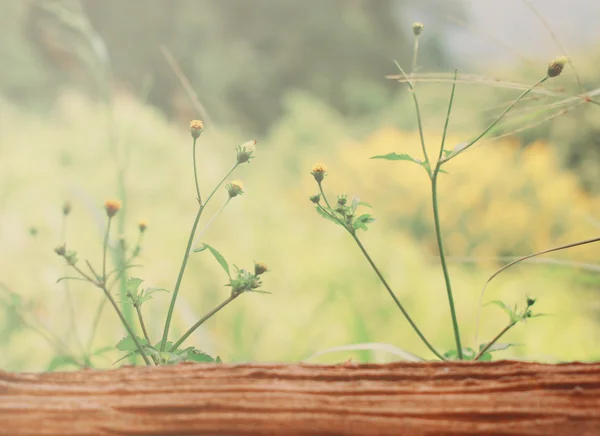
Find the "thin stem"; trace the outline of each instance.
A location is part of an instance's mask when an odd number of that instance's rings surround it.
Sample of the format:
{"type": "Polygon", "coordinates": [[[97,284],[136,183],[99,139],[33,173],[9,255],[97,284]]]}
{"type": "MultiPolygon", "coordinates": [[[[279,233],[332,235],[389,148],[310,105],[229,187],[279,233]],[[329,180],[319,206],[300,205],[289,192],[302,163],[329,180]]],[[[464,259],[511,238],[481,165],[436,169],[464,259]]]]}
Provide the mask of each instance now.
{"type": "Polygon", "coordinates": [[[442,360],[446,360],[428,341],[412,319],[398,299],[397,297],[390,287],[358,238],[354,233],[350,232],[353,238],[361,250],[363,254],[392,298],[399,309],[422,341],[429,349],[432,353],[442,360]]]}
{"type": "Polygon", "coordinates": [[[205,322],[226,306],[234,300],[244,292],[237,292],[233,293],[229,297],[209,312],[196,323],[186,331],[186,333],[176,342],[173,345],[169,351],[174,352],[193,332],[205,322]]]}
{"type": "Polygon", "coordinates": [[[204,209],[206,207],[208,203],[215,193],[229,176],[240,164],[236,162],[233,166],[228,172],[221,180],[212,191],[207,198],[205,203],[201,205],[204,209]]]}
{"type": "Polygon", "coordinates": [[[417,66],[417,57],[419,45],[419,37],[417,34],[415,37],[413,52],[413,55],[411,73],[411,78],[412,80],[412,76],[416,70],[417,66]]]}
{"type": "Polygon", "coordinates": [[[456,86],[457,70],[454,71],[453,83],[446,117],[443,132],[440,149],[436,166],[434,174],[438,174],[440,167],[440,162],[444,149],[445,143],[449,122],[450,116],[452,109],[455,91],[456,86]]]}
{"type": "Polygon", "coordinates": [[[202,203],[201,196],[199,188],[199,184],[197,174],[196,152],[196,148],[197,138],[193,138],[193,162],[194,174],[195,184],[198,202],[201,206],[202,203]]]}
{"type": "Polygon", "coordinates": [[[510,323],[493,338],[474,358],[475,362],[476,361],[481,358],[486,351],[495,343],[510,329],[518,322],[514,321],[510,323]]]}
{"type": "Polygon", "coordinates": [[[165,348],[176,301],[187,263],[198,224],[204,209],[216,191],[233,171],[240,165],[236,162],[234,165],[213,190],[208,197],[205,203],[199,207],[190,233],[176,282],[173,292],[165,323],[161,344],[160,351],[163,352],[165,348]]]}
{"type": "Polygon", "coordinates": [[[103,298],[98,307],[95,314],[92,325],[92,329],[88,340],[87,349],[87,354],[91,354],[93,343],[99,324],[100,319],[103,311],[106,304],[107,300],[103,298]]]}
{"type": "MultiPolygon", "coordinates": [[[[140,305],[138,304],[134,304],[134,306],[136,310],[138,318],[144,337],[148,343],[148,344],[152,344],[146,328],[143,318],[140,305]]],[[[151,355],[151,357],[156,366],[157,364],[158,366],[158,360],[155,356],[151,355]]]]}
{"type": "Polygon", "coordinates": [[[111,224],[112,220],[112,217],[109,217],[107,225],[107,227],[104,239],[103,250],[103,255],[102,274],[102,278],[101,278],[103,285],[106,285],[106,259],[108,242],[110,231],[111,224]]]}
{"type": "Polygon", "coordinates": [[[191,254],[196,247],[199,241],[204,234],[212,223],[216,218],[223,210],[231,200],[231,197],[228,197],[224,204],[221,207],[211,218],[205,226],[197,235],[192,245],[192,247],[190,253],[191,254]]]}
{"type": "MultiPolygon", "coordinates": [[[[73,337],[77,346],[82,353],[85,354],[83,344],[78,334],[75,321],[75,310],[73,298],[68,280],[65,280],[63,285],[65,290],[66,301],[68,309],[68,326],[69,331],[68,335],[73,337]]],[[[61,230],[61,240],[64,246],[66,246],[67,232],[67,214],[63,213],[63,215],[61,230]]],[[[65,265],[65,276],[67,275],[68,265],[65,265]]]]}
{"type": "Polygon", "coordinates": [[[141,343],[139,341],[137,337],[134,333],[131,327],[125,318],[122,312],[114,299],[104,284],[101,286],[101,288],[117,313],[121,321],[132,339],[145,362],[148,366],[152,365],[146,354],[141,343]]]}
{"type": "Polygon", "coordinates": [[[320,182],[318,182],[319,189],[321,194],[323,198],[326,203],[327,207],[331,210],[333,210],[331,207],[329,202],[326,196],[322,187],[322,183],[320,182]]]}
{"type": "Polygon", "coordinates": [[[449,161],[463,152],[469,148],[477,142],[489,132],[492,128],[496,126],[509,111],[523,98],[528,94],[536,87],[540,85],[545,82],[548,78],[548,76],[545,76],[525,91],[510,105],[478,136],[473,140],[459,150],[450,155],[442,160],[442,164],[449,161]]]}
{"type": "MultiPolygon", "coordinates": [[[[409,89],[413,98],[417,120],[420,139],[422,149],[424,157],[424,162],[428,164],[429,160],[425,144],[424,135],[419,105],[418,100],[414,86],[406,74],[397,62],[395,62],[397,67],[405,78],[409,87],[409,89]]],[[[430,174],[431,176],[431,169],[426,168],[430,174]]]]}
{"type": "Polygon", "coordinates": [[[145,339],[147,340],[149,344],[151,343],[145,324],[143,318],[140,306],[136,304],[134,306],[136,310],[138,317],[139,322],[145,339]]]}
{"type": "Polygon", "coordinates": [[[450,278],[444,252],[440,223],[437,195],[437,177],[440,163],[438,164],[432,178],[432,199],[434,219],[437,243],[440,256],[440,260],[443,272],[451,315],[458,357],[462,361],[463,356],[459,330],[453,297],[450,278]]]}

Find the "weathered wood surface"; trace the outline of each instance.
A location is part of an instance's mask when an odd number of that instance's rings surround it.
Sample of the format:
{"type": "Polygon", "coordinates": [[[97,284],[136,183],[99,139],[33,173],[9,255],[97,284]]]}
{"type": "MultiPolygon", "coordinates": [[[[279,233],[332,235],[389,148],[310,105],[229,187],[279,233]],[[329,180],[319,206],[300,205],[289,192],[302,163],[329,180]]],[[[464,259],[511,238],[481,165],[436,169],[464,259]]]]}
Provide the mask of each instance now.
{"type": "Polygon", "coordinates": [[[0,435],[284,435],[533,435],[600,435],[600,364],[581,364],[548,365],[519,362],[495,362],[491,363],[400,363],[384,365],[343,365],[333,366],[266,364],[220,365],[185,364],[165,367],[125,367],[108,371],[90,370],[67,373],[0,373],[0,435]]]}

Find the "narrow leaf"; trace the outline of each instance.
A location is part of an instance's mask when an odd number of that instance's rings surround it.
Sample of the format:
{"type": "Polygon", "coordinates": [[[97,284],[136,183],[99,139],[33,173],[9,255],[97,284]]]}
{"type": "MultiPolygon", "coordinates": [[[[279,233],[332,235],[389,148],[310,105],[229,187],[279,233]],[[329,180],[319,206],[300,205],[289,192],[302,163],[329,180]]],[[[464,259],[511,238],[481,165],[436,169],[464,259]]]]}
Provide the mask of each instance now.
{"type": "Polygon", "coordinates": [[[398,154],[394,152],[393,153],[389,153],[385,155],[379,155],[371,157],[371,159],[380,159],[392,161],[411,161],[419,164],[423,163],[421,161],[412,157],[407,154],[398,154]]]}
{"type": "Polygon", "coordinates": [[[211,246],[207,244],[205,244],[206,246],[213,255],[218,262],[230,278],[230,269],[228,264],[224,257],[214,248],[211,246]]]}
{"type": "Polygon", "coordinates": [[[324,211],[318,206],[317,205],[316,210],[323,218],[324,218],[338,225],[342,225],[341,223],[332,217],[324,211]]]}

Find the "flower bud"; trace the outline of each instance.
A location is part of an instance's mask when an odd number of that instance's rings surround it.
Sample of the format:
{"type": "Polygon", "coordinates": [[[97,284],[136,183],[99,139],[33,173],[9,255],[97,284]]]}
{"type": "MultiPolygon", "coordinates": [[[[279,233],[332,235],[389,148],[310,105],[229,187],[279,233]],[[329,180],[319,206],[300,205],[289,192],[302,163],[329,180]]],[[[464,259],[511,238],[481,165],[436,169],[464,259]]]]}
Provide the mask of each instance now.
{"type": "Polygon", "coordinates": [[[71,208],[71,204],[69,201],[65,201],[65,202],[63,205],[63,209],[62,209],[64,217],[70,214],[71,208]]]}
{"type": "Polygon", "coordinates": [[[190,123],[190,131],[191,135],[195,140],[199,137],[202,132],[204,128],[203,123],[201,120],[192,120],[190,123]]]}
{"type": "Polygon", "coordinates": [[[115,216],[117,212],[121,209],[121,202],[118,200],[106,200],[105,203],[105,209],[108,217],[111,218],[115,216]]]}
{"type": "Polygon", "coordinates": [[[556,77],[561,74],[565,65],[568,61],[568,58],[563,56],[564,57],[559,57],[549,64],[547,71],[547,76],[553,78],[551,77],[556,77]]]}
{"type": "Polygon", "coordinates": [[[319,204],[320,200],[320,194],[316,194],[309,197],[310,201],[314,203],[315,204],[319,204]]]}
{"type": "Polygon", "coordinates": [[[327,172],[327,167],[323,164],[317,164],[313,166],[311,174],[312,174],[317,183],[321,183],[325,176],[327,172]]]}
{"type": "Polygon", "coordinates": [[[268,271],[268,268],[266,264],[261,262],[255,262],[255,275],[258,276],[268,271]]]}
{"type": "Polygon", "coordinates": [[[58,256],[64,256],[66,253],[66,246],[64,245],[59,245],[61,246],[57,246],[54,250],[58,256]]]}
{"type": "Polygon", "coordinates": [[[414,35],[418,37],[423,31],[424,30],[424,26],[423,23],[419,22],[414,22],[412,25],[412,30],[414,35]]]}
{"type": "Polygon", "coordinates": [[[252,154],[256,151],[256,146],[257,140],[252,140],[244,143],[240,145],[236,148],[237,154],[237,160],[238,164],[241,164],[247,162],[252,158],[252,154]]]}
{"type": "Polygon", "coordinates": [[[148,227],[148,222],[145,220],[140,220],[138,224],[138,226],[140,233],[142,233],[146,231],[148,227]]]}
{"type": "Polygon", "coordinates": [[[241,181],[233,181],[227,185],[226,184],[226,188],[228,191],[230,198],[233,198],[239,195],[243,195],[243,185],[241,181]]]}

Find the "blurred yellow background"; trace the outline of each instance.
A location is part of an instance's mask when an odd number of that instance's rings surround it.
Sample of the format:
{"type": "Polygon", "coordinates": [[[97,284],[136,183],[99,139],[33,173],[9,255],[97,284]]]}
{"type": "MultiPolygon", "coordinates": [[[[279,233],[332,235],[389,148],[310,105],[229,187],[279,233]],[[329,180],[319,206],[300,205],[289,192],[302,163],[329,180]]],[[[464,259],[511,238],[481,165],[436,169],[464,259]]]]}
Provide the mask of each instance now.
{"type": "MultiPolygon", "coordinates": [[[[430,341],[443,352],[454,347],[450,316],[434,235],[429,182],[423,169],[411,163],[370,160],[371,156],[393,152],[422,157],[413,109],[404,85],[383,79],[393,66],[368,79],[369,85],[351,87],[350,94],[373,104],[358,114],[314,89],[292,85],[277,101],[266,121],[257,115],[257,129],[249,128],[260,105],[241,112],[232,97],[221,93],[215,123],[205,120],[206,129],[198,142],[198,164],[201,192],[209,192],[235,161],[235,146],[253,138],[258,140],[255,158],[231,176],[244,182],[245,194],[232,200],[203,238],[237,266],[251,269],[254,260],[268,263],[270,271],[263,276],[264,288],[273,295],[245,294],[194,333],[186,342],[226,361],[299,361],[329,347],[366,342],[388,343],[428,359],[432,357],[403,318],[347,233],[319,216],[307,198],[318,191],[310,172],[317,161],[329,167],[323,188],[331,198],[344,193],[371,204],[377,221],[360,237],[389,282],[430,341]]],[[[181,113],[144,98],[116,73],[109,104],[68,81],[40,98],[39,106],[24,104],[6,84],[0,103],[0,284],[33,304],[29,316],[76,348],[74,334],[86,343],[97,305],[104,298],[98,289],[76,281],[69,284],[76,305],[75,333],[70,327],[64,283],[55,283],[65,272],[65,266],[52,250],[61,242],[62,203],[72,202],[67,231],[67,245],[96,266],[101,262],[104,199],[118,197],[117,162],[125,163],[125,239],[134,245],[139,219],[148,221],[138,268],[130,270],[128,275],[145,279],[144,285],[172,290],[196,209],[189,118],[204,118],[183,95],[181,113]]],[[[598,235],[600,224],[597,178],[597,106],[585,105],[567,114],[503,139],[482,142],[444,168],[449,172],[440,176],[440,211],[463,343],[473,348],[479,294],[487,278],[509,258],[598,235]]],[[[546,361],[597,360],[600,325],[598,246],[591,245],[549,255],[515,267],[491,283],[484,299],[521,304],[527,294],[538,299],[534,310],[548,315],[514,327],[502,341],[520,345],[498,353],[495,357],[546,361]]],[[[228,295],[225,274],[208,252],[192,254],[184,280],[170,337],[175,338],[228,295]]],[[[460,83],[447,144],[453,146],[473,137],[519,93],[460,83]]],[[[0,324],[0,368],[11,370],[44,370],[57,353],[38,333],[23,327],[7,308],[0,324]]],[[[450,84],[420,84],[416,88],[422,93],[427,145],[433,154],[440,141],[450,84]]],[[[159,341],[170,295],[159,293],[143,308],[150,335],[159,341]]],[[[114,312],[106,308],[93,348],[115,345],[125,334],[114,312]]],[[[398,357],[379,351],[331,353],[311,362],[390,361],[398,357]]],[[[508,321],[499,308],[487,305],[483,310],[479,341],[493,337],[508,321]]],[[[530,84],[544,75],[547,61],[539,61],[537,72],[516,62],[502,78],[530,84]]],[[[570,71],[548,86],[561,100],[578,93],[574,72],[570,71]]],[[[204,216],[205,223],[228,197],[221,187],[204,216]]],[[[95,366],[108,367],[122,355],[116,350],[94,360],[95,366]]],[[[542,96],[540,101],[526,101],[523,107],[544,108],[554,97],[542,96]]],[[[412,54],[409,36],[398,52],[412,54]]],[[[585,80],[594,74],[584,68],[581,72],[585,80]]],[[[195,90],[202,101],[202,85],[195,90]]]]}

